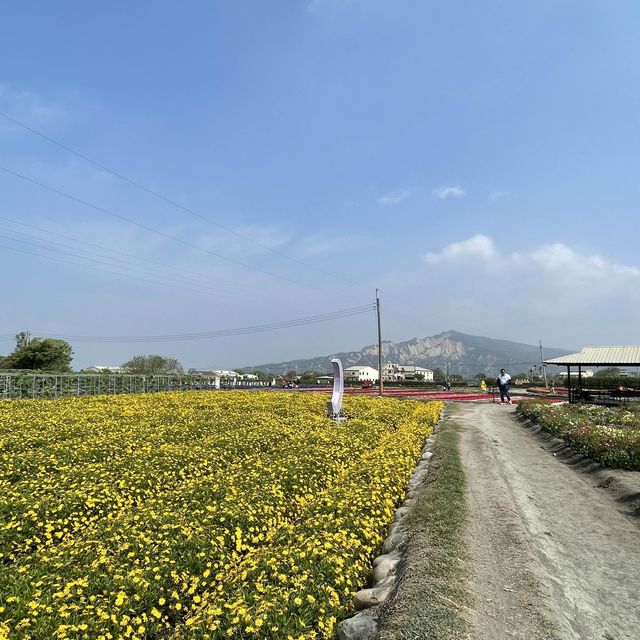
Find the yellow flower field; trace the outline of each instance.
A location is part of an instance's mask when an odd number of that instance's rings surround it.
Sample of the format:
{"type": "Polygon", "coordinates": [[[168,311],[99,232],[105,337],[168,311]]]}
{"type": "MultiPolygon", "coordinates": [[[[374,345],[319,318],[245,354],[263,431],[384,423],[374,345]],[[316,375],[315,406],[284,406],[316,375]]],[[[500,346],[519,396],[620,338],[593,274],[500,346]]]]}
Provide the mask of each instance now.
{"type": "Polygon", "coordinates": [[[327,395],[267,392],[180,392],[65,399],[52,401],[22,400],[0,402],[0,639],[69,639],[332,638],[336,622],[349,613],[352,594],[365,584],[371,565],[425,440],[431,432],[443,405],[364,397],[346,398],[345,409],[351,420],[338,425],[324,417],[327,395]]]}

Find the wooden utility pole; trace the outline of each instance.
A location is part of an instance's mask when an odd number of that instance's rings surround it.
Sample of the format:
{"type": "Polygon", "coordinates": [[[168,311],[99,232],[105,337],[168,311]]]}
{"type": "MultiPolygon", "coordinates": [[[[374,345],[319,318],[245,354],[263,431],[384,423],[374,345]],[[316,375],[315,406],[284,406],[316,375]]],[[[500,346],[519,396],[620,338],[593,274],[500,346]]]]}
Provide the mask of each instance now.
{"type": "Polygon", "coordinates": [[[378,358],[379,380],[379,396],[382,396],[384,391],[383,375],[382,364],[382,340],[381,331],[380,308],[380,301],[378,295],[378,289],[376,289],[376,304],[377,320],[378,342],[378,358]]]}

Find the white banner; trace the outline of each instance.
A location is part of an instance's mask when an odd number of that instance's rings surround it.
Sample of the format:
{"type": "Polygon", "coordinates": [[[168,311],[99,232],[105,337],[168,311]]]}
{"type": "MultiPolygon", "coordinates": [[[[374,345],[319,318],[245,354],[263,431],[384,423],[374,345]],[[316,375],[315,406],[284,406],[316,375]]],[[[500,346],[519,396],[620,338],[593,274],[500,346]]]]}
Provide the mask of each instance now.
{"type": "Polygon", "coordinates": [[[341,361],[338,359],[332,359],[331,361],[333,368],[333,390],[331,404],[333,416],[338,416],[340,412],[342,404],[344,388],[343,367],[341,361]]]}

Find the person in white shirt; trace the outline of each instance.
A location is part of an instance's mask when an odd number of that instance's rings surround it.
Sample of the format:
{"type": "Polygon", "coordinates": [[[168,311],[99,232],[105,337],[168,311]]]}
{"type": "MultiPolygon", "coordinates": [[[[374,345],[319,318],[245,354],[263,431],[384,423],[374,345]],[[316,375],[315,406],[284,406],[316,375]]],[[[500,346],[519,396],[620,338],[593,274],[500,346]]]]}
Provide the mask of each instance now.
{"type": "Polygon", "coordinates": [[[500,370],[500,374],[496,381],[499,388],[501,400],[501,404],[505,404],[505,399],[509,404],[513,404],[511,398],[509,394],[509,388],[511,377],[504,368],[500,370]]]}

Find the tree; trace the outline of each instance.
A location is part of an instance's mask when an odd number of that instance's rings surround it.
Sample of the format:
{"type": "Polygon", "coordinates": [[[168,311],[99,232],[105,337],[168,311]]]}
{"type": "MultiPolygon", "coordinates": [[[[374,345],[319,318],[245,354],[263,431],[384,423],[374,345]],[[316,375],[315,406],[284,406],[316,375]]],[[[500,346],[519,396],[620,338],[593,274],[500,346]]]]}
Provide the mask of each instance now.
{"type": "Polygon", "coordinates": [[[12,369],[20,369],[43,370],[55,372],[69,372],[73,354],[72,346],[63,340],[48,338],[31,338],[27,332],[22,332],[16,336],[16,347],[14,351],[3,359],[2,367],[12,369]]]}
{"type": "Polygon", "coordinates": [[[444,381],[445,377],[445,376],[443,372],[440,368],[437,368],[433,369],[433,377],[435,382],[440,382],[444,381]]]}
{"type": "Polygon", "coordinates": [[[311,385],[316,384],[318,376],[323,375],[318,372],[311,370],[307,370],[300,376],[300,380],[303,384],[307,384],[311,385]]]}
{"type": "MultiPolygon", "coordinates": [[[[594,377],[614,378],[618,378],[620,375],[620,369],[616,367],[608,367],[597,371],[594,375],[594,377]]],[[[575,374],[577,378],[577,374],[575,374]]]]}
{"type": "Polygon", "coordinates": [[[183,367],[177,359],[170,357],[166,357],[154,354],[149,355],[139,355],[124,363],[122,367],[130,373],[135,374],[156,375],[160,374],[181,373],[184,371],[183,367]]]}

